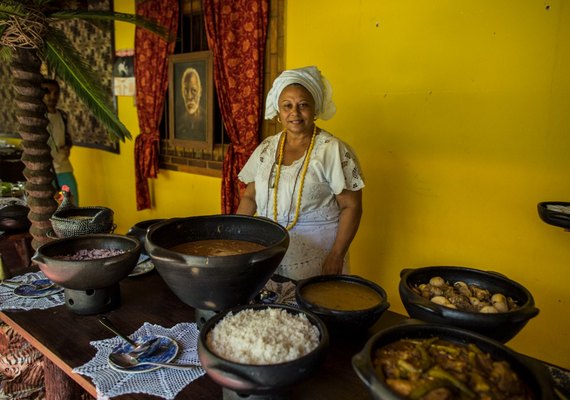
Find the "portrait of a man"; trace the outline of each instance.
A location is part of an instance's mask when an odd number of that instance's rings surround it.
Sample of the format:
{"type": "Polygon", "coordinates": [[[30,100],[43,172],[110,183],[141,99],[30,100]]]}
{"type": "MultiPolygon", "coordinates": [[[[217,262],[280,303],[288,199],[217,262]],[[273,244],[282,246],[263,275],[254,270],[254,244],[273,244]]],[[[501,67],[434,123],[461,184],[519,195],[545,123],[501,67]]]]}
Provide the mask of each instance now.
{"type": "Polygon", "coordinates": [[[171,115],[171,136],[177,145],[198,148],[210,148],[212,144],[211,120],[212,116],[211,106],[212,98],[212,89],[211,52],[199,52],[172,56],[170,81],[171,115]]]}
{"type": "Polygon", "coordinates": [[[182,114],[177,122],[176,131],[176,135],[177,139],[205,140],[205,108],[201,102],[202,96],[202,84],[197,70],[192,67],[187,67],[184,72],[181,79],[181,94],[185,110],[182,114]]]}

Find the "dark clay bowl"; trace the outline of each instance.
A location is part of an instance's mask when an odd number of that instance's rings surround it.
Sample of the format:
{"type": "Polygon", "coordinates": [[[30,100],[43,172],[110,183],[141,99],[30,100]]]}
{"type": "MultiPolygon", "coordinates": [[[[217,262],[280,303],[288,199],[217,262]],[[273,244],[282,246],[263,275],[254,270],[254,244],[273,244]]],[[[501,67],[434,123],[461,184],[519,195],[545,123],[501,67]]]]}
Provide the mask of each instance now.
{"type": "MultiPolygon", "coordinates": [[[[375,283],[358,276],[352,275],[323,275],[321,276],[315,276],[298,282],[296,288],[296,299],[297,303],[302,309],[307,310],[315,314],[325,322],[331,334],[337,336],[341,334],[348,335],[364,332],[371,327],[390,306],[387,300],[387,295],[384,289],[375,283]],[[350,311],[326,308],[313,303],[304,297],[304,290],[310,286],[316,286],[324,282],[342,282],[357,285],[362,285],[371,289],[378,294],[379,298],[378,304],[370,308],[350,311]]],[[[338,293],[339,299],[342,299],[343,293],[338,293]]]]}
{"type": "Polygon", "coordinates": [[[218,311],[250,302],[263,287],[277,268],[288,247],[289,235],[285,228],[269,219],[237,215],[212,215],[173,219],[152,225],[147,232],[145,246],[160,275],[172,291],[185,303],[197,309],[218,311]],[[200,256],[190,255],[170,250],[175,245],[204,239],[226,239],[247,241],[265,245],[264,249],[254,252],[225,256],[200,256]]]}
{"type": "Polygon", "coordinates": [[[570,207],[570,202],[562,202],[550,201],[548,202],[542,202],[538,203],[537,208],[539,216],[545,223],[555,226],[567,229],[570,229],[570,214],[568,214],[553,210],[548,208],[550,206],[559,206],[570,207]]]}
{"type": "Polygon", "coordinates": [[[401,279],[399,285],[400,298],[410,317],[424,321],[454,326],[474,331],[490,337],[501,342],[505,343],[511,339],[526,325],[528,321],[539,313],[539,309],[535,307],[534,299],[529,291],[521,285],[503,275],[496,272],[479,270],[471,268],[450,266],[431,266],[414,269],[405,269],[401,271],[401,279]],[[440,276],[451,284],[458,281],[462,281],[468,284],[474,284],[495,293],[499,292],[515,300],[519,307],[514,310],[502,313],[492,314],[487,314],[457,310],[436,304],[414,292],[411,287],[418,284],[427,283],[433,276],[440,276]]]}
{"type": "Polygon", "coordinates": [[[382,371],[376,371],[372,363],[376,349],[402,339],[439,337],[441,339],[461,344],[474,344],[482,351],[489,354],[494,361],[506,361],[523,382],[528,385],[535,400],[547,400],[556,398],[553,389],[554,383],[545,367],[535,360],[515,352],[499,342],[477,333],[454,327],[425,323],[418,321],[408,321],[380,331],[370,338],[361,352],[355,355],[352,360],[353,367],[359,377],[368,388],[374,399],[381,400],[399,400],[403,399],[386,385],[382,371]]]}
{"type": "Polygon", "coordinates": [[[55,283],[67,289],[79,290],[98,289],[106,288],[117,283],[131,272],[135,266],[140,255],[141,249],[140,242],[135,238],[127,236],[114,234],[92,234],[54,240],[39,247],[32,258],[33,262],[37,263],[44,274],[55,283]],[[125,250],[123,254],[105,258],[86,260],[62,260],[56,257],[75,254],[80,250],[91,250],[94,249],[112,249],[125,250]]]}
{"type": "Polygon", "coordinates": [[[29,229],[31,223],[28,218],[28,214],[30,210],[27,206],[20,204],[16,201],[12,201],[7,204],[0,206],[0,231],[9,231],[7,232],[23,231],[29,229]]]}
{"type": "Polygon", "coordinates": [[[146,235],[148,228],[157,223],[162,222],[166,219],[152,219],[150,220],[140,221],[134,225],[127,231],[127,235],[136,237],[141,243],[142,250],[141,250],[143,254],[147,254],[145,247],[145,243],[146,235]]]}
{"type": "Polygon", "coordinates": [[[268,394],[282,392],[313,374],[320,365],[324,357],[329,340],[326,326],[319,318],[309,312],[303,311],[295,307],[286,305],[264,305],[258,304],[238,307],[221,312],[209,319],[201,329],[198,344],[198,353],[201,364],[211,379],[224,388],[243,394],[268,394]],[[292,314],[304,313],[312,324],[317,327],[320,332],[320,343],[313,351],[295,360],[277,364],[263,365],[255,365],[243,364],[223,359],[210,350],[207,346],[207,334],[230,312],[236,313],[249,308],[259,310],[269,308],[283,309],[292,314]]]}

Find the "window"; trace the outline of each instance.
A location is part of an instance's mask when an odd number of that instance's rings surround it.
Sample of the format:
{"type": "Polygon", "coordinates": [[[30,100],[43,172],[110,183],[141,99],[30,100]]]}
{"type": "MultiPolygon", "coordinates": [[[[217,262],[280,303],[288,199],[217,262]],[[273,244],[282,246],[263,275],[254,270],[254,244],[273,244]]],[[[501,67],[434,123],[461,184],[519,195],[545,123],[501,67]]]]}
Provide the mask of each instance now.
{"type": "MultiPolygon", "coordinates": [[[[219,107],[216,94],[214,89],[214,145],[212,150],[204,149],[194,149],[174,145],[169,138],[168,117],[169,113],[167,101],[161,124],[160,156],[159,161],[161,169],[165,169],[211,176],[221,177],[222,171],[223,158],[229,143],[229,139],[226,134],[219,107]]],[[[201,0],[180,0],[180,17],[175,54],[189,53],[208,50],[201,0]]],[[[274,78],[283,70],[284,38],[283,32],[284,0],[279,0],[270,1],[270,11],[267,44],[265,58],[265,93],[267,93],[274,78]]],[[[274,121],[265,121],[262,127],[262,136],[265,137],[276,132],[278,128],[274,121]]]]}

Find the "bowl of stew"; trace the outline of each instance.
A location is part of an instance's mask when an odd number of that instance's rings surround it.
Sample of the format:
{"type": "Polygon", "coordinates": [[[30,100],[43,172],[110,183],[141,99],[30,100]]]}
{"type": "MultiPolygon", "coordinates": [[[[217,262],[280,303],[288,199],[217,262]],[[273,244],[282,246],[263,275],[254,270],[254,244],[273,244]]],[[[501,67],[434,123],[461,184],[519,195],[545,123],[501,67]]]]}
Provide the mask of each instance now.
{"type": "Polygon", "coordinates": [[[218,312],[242,304],[248,304],[259,292],[277,268],[288,247],[289,237],[287,230],[280,225],[266,218],[237,215],[210,215],[170,219],[150,225],[146,235],[145,246],[147,251],[163,280],[180,300],[196,309],[218,312]]]}
{"type": "Polygon", "coordinates": [[[380,400],[423,399],[473,399],[496,398],[527,400],[544,400],[556,398],[553,390],[554,382],[544,365],[535,360],[515,352],[503,344],[481,334],[455,327],[410,320],[379,331],[369,339],[363,349],[352,358],[353,369],[368,388],[373,398],[380,400]]]}
{"type": "Polygon", "coordinates": [[[314,313],[324,321],[332,335],[344,333],[349,335],[358,332],[363,332],[370,328],[390,306],[385,290],[375,283],[356,275],[321,275],[302,280],[297,283],[295,296],[299,307],[314,313]]]}

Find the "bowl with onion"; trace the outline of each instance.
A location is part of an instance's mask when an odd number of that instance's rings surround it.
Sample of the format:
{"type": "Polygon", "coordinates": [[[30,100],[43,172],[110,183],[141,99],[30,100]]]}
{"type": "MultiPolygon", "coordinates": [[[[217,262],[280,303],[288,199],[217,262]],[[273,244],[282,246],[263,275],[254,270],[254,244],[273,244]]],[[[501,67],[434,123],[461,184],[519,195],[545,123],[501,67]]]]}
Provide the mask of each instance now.
{"type": "Polygon", "coordinates": [[[115,234],[86,234],[77,236],[57,239],[44,244],[37,249],[32,260],[51,281],[64,288],[66,306],[74,313],[84,315],[97,314],[109,311],[121,305],[120,281],[128,276],[135,266],[141,252],[141,244],[139,240],[133,237],[115,234]]]}
{"type": "Polygon", "coordinates": [[[477,332],[504,343],[510,340],[534,317],[539,313],[531,293],[522,285],[497,272],[480,270],[472,268],[453,266],[429,266],[415,269],[403,269],[400,274],[399,293],[403,304],[410,317],[428,322],[455,326],[477,332]]]}

